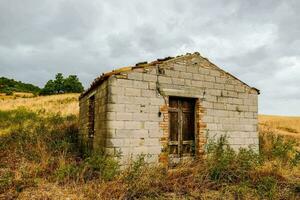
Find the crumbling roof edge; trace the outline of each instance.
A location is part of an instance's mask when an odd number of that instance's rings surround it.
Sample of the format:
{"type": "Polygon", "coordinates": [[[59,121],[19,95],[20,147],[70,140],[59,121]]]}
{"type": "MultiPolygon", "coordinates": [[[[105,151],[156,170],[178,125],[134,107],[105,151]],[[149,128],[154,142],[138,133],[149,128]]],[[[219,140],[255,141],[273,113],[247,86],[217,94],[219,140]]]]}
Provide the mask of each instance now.
{"type": "MultiPolygon", "coordinates": [[[[110,77],[114,75],[117,75],[123,72],[128,72],[133,70],[134,69],[141,68],[150,67],[154,66],[158,64],[161,64],[168,61],[173,61],[181,58],[187,56],[194,55],[201,56],[199,52],[196,52],[192,54],[188,53],[184,55],[180,55],[175,57],[167,57],[160,59],[160,58],[156,60],[149,63],[145,61],[146,62],[140,62],[136,64],[133,66],[122,67],[103,74],[95,79],[94,80],[88,89],[83,92],[79,97],[79,99],[83,98],[85,96],[110,77]]],[[[260,94],[260,90],[254,87],[249,86],[248,84],[242,81],[241,80],[230,73],[224,70],[217,66],[208,59],[204,57],[201,58],[205,59],[219,70],[239,81],[251,89],[255,90],[258,94],[260,94]]]]}
{"type": "MultiPolygon", "coordinates": [[[[133,70],[133,69],[149,67],[154,66],[158,64],[160,64],[170,60],[175,60],[192,54],[188,53],[186,55],[182,55],[174,57],[171,57],[159,58],[156,60],[149,63],[147,62],[140,62],[136,64],[134,65],[136,66],[130,66],[119,68],[115,70],[109,71],[111,72],[104,73],[100,76],[95,79],[94,80],[91,84],[89,88],[82,93],[81,94],[79,97],[79,99],[83,98],[85,96],[102,83],[111,76],[113,75],[117,75],[123,72],[128,72],[133,70]]],[[[195,53],[199,54],[198,52],[195,53]]]]}

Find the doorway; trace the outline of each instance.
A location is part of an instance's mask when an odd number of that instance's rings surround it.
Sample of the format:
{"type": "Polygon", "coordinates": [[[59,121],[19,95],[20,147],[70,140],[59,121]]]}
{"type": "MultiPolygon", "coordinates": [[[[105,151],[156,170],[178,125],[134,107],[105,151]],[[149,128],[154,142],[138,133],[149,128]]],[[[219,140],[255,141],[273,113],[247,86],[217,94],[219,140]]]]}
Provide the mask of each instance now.
{"type": "Polygon", "coordinates": [[[168,143],[169,147],[169,158],[180,159],[186,157],[190,157],[194,156],[195,152],[195,99],[191,98],[173,97],[169,97],[169,106],[168,110],[169,116],[169,139],[168,143]]]}

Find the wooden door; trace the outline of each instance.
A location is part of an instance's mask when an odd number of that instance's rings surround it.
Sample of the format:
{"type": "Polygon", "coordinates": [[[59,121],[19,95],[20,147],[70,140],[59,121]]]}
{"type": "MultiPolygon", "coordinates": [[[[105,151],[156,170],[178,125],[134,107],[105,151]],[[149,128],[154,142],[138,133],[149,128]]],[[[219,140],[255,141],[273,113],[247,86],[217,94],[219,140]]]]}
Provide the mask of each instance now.
{"type": "Polygon", "coordinates": [[[189,157],[194,155],[195,149],[195,111],[194,113],[195,107],[195,100],[188,98],[170,97],[169,100],[169,156],[176,158],[189,157]]]}

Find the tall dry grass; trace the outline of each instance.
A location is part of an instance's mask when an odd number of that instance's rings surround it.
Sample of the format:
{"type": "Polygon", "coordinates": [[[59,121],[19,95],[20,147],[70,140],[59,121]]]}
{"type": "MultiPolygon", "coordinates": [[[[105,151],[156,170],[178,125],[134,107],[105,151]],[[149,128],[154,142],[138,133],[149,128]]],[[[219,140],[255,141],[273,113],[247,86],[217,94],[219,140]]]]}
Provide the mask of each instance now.
{"type": "Polygon", "coordinates": [[[23,98],[19,97],[6,99],[0,99],[0,110],[4,110],[5,111],[18,109],[20,107],[24,107],[27,109],[34,111],[38,111],[50,114],[54,114],[58,113],[64,116],[72,114],[77,115],[78,115],[79,109],[78,100],[79,94],[60,94],[58,95],[44,96],[40,96],[29,98],[23,98]]]}
{"type": "Polygon", "coordinates": [[[259,122],[259,128],[263,131],[267,131],[271,132],[291,138],[295,138],[296,140],[300,140],[300,117],[279,116],[267,115],[260,115],[258,116],[259,122]]]}
{"type": "Polygon", "coordinates": [[[83,157],[76,135],[78,131],[77,127],[78,107],[78,95],[74,94],[8,100],[0,104],[0,130],[7,130],[7,134],[0,136],[0,199],[110,199],[300,199],[300,154],[295,147],[296,142],[277,133],[278,129],[276,123],[268,123],[273,118],[260,118],[260,155],[250,149],[243,149],[239,152],[233,151],[227,143],[225,137],[217,142],[210,141],[207,151],[206,159],[199,160],[191,163],[183,163],[171,169],[160,166],[150,166],[144,162],[143,155],[121,172],[116,161],[98,152],[94,154],[83,157]],[[72,110],[65,109],[71,104],[72,110]]]}

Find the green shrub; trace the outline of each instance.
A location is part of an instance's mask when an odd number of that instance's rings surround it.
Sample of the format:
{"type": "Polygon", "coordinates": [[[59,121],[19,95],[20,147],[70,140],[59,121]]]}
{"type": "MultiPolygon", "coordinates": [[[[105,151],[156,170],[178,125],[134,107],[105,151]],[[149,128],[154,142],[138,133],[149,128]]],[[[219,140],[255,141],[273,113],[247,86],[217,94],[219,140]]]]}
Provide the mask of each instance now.
{"type": "Polygon", "coordinates": [[[131,183],[135,181],[136,179],[140,177],[146,165],[145,159],[145,155],[142,154],[137,157],[137,159],[133,160],[133,162],[127,167],[124,178],[125,182],[130,184],[131,183]]]}
{"type": "Polygon", "coordinates": [[[105,181],[112,180],[119,172],[120,167],[118,162],[114,157],[107,155],[100,151],[95,151],[89,157],[85,158],[85,159],[82,165],[83,170],[82,172],[82,176],[85,181],[99,178],[105,181]]]}
{"type": "Polygon", "coordinates": [[[268,176],[264,177],[261,177],[258,182],[256,188],[258,193],[262,199],[266,199],[264,198],[271,199],[275,199],[275,196],[277,192],[278,188],[278,184],[277,180],[274,177],[268,176]]]}
{"type": "Polygon", "coordinates": [[[238,152],[234,151],[229,145],[226,136],[222,136],[215,142],[214,140],[210,140],[208,145],[207,158],[206,164],[207,164],[209,176],[211,180],[218,182],[222,182],[231,183],[243,181],[247,180],[249,178],[249,174],[252,169],[260,164],[260,158],[258,154],[250,148],[246,149],[241,148],[238,152]]]}
{"type": "Polygon", "coordinates": [[[291,166],[295,166],[299,164],[300,157],[299,152],[296,147],[297,147],[297,142],[295,141],[297,140],[284,138],[283,136],[274,134],[270,132],[266,132],[268,133],[261,133],[260,136],[260,152],[262,156],[266,161],[277,160],[281,161],[284,165],[288,164],[291,166]]]}
{"type": "Polygon", "coordinates": [[[156,166],[149,166],[145,160],[148,155],[140,154],[136,159],[132,160],[132,163],[123,171],[122,178],[123,181],[126,186],[126,199],[139,199],[143,197],[148,197],[149,199],[153,199],[158,198],[163,191],[163,185],[165,185],[166,175],[165,168],[160,167],[156,166]]]}
{"type": "Polygon", "coordinates": [[[69,163],[71,164],[66,164],[62,166],[61,166],[55,171],[54,175],[56,179],[59,183],[66,183],[72,181],[70,180],[77,181],[80,173],[80,167],[73,163],[69,163]]]}
{"type": "Polygon", "coordinates": [[[14,179],[14,174],[12,172],[8,171],[2,172],[1,170],[0,177],[0,194],[4,192],[10,187],[12,186],[14,179]]]}

